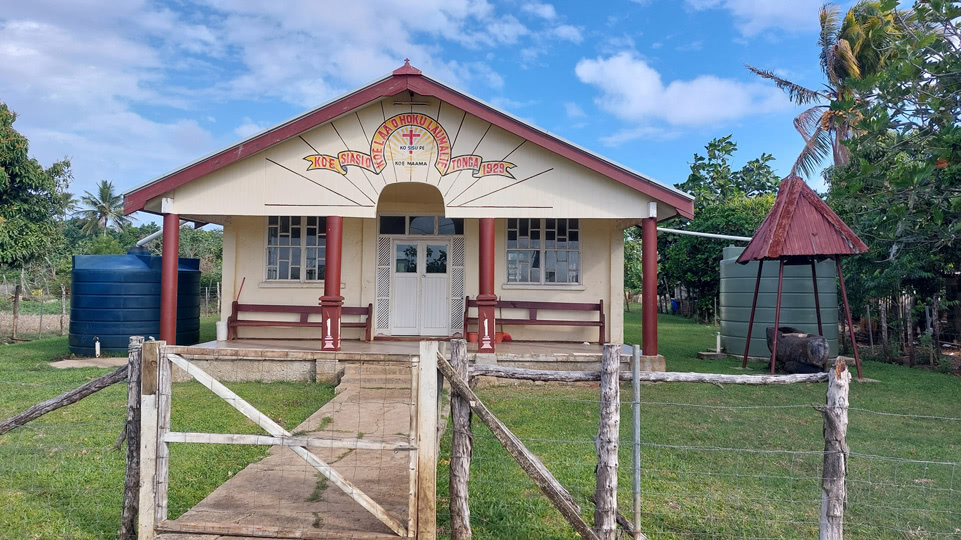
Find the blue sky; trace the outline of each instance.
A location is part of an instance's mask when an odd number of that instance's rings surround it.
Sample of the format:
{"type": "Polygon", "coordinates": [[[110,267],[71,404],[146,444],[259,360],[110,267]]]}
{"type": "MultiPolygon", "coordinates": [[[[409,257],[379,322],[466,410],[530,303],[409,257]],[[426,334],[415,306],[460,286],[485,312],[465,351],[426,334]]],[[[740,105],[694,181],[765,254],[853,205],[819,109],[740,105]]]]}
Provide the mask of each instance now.
{"type": "Polygon", "coordinates": [[[717,0],[561,2],[471,0],[363,1],[302,1],[216,0],[156,2],[129,0],[78,0],[71,2],[33,0],[6,6],[0,16],[0,99],[20,115],[16,127],[31,140],[31,153],[46,165],[65,155],[74,160],[74,191],[80,193],[107,178],[123,191],[390,73],[407,57],[426,74],[494,104],[545,129],[671,185],[685,180],[690,160],[712,138],[732,133],[739,146],[736,165],[769,151],[780,174],[786,174],[803,143],[791,123],[798,110],[776,88],[745,70],[744,63],[770,69],[812,88],[822,84],[817,61],[817,0],[717,0]]]}

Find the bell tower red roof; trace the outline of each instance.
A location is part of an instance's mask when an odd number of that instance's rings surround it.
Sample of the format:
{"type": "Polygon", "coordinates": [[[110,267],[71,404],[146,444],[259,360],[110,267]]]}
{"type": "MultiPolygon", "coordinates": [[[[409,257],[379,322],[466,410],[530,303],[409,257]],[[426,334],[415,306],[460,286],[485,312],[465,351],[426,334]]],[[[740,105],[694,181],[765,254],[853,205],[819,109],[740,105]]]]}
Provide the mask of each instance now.
{"type": "Polygon", "coordinates": [[[851,255],[866,252],[869,248],[801,178],[796,176],[788,176],[781,183],[776,200],[770,212],[755,233],[752,240],[738,258],[738,263],[746,263],[753,260],[816,256],[851,255]]]}

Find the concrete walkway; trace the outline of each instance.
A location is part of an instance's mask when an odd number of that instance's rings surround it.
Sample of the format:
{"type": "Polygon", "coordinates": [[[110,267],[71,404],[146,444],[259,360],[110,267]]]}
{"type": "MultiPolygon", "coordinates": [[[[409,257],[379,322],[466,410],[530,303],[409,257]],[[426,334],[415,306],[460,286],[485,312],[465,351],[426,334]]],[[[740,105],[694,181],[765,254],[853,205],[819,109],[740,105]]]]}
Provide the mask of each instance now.
{"type": "MultiPolygon", "coordinates": [[[[336,486],[328,481],[287,447],[273,447],[266,458],[243,469],[177,520],[184,522],[244,524],[299,529],[330,538],[398,538],[389,529],[336,486]]],[[[348,365],[335,397],[294,430],[295,434],[306,436],[356,438],[381,441],[406,441],[410,427],[410,369],[406,367],[386,367],[367,365],[348,365]]],[[[409,465],[408,451],[314,448],[313,452],[384,508],[406,526],[408,515],[409,465]]],[[[229,538],[209,535],[164,534],[159,537],[165,540],[229,538]]]]}

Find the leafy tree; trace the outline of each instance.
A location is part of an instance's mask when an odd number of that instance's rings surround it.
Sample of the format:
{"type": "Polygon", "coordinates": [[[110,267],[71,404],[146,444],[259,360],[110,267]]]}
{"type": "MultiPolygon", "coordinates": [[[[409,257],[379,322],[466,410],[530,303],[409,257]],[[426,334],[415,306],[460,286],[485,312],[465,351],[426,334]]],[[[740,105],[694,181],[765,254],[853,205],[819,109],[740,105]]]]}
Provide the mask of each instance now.
{"type": "Polygon", "coordinates": [[[676,187],[695,196],[696,209],[701,209],[740,195],[749,197],[766,193],[776,192],[780,180],[769,164],[775,158],[770,154],[764,153],[758,158],[751,160],[739,170],[733,171],[729,162],[737,147],[736,142],[732,141],[732,134],[714,139],[705,146],[706,157],[695,153],[690,167],[691,172],[687,180],[676,187]]]}
{"type": "MultiPolygon", "coordinates": [[[[711,140],[705,147],[706,156],[695,154],[688,179],[676,187],[697,196],[695,218],[690,221],[678,218],[669,226],[693,231],[740,236],[751,236],[770,209],[780,181],[770,164],[775,158],[766,152],[737,169],[730,162],[738,146],[729,135],[711,140]]],[[[676,285],[682,286],[696,299],[695,316],[708,320],[713,314],[714,300],[719,290],[719,274],[717,270],[725,244],[722,240],[691,236],[659,234],[658,251],[660,255],[660,276],[672,287],[676,285]]],[[[640,241],[631,230],[625,238],[625,286],[640,286],[640,241]]]]}
{"type": "Polygon", "coordinates": [[[89,235],[100,233],[105,235],[112,222],[114,229],[122,230],[129,226],[131,221],[123,212],[123,200],[121,195],[114,192],[113,183],[106,180],[101,180],[98,185],[96,194],[85,191],[81,201],[85,208],[79,212],[84,221],[84,232],[89,235]]]}
{"type": "Polygon", "coordinates": [[[114,236],[108,235],[99,235],[90,240],[83,248],[84,254],[91,255],[125,254],[126,250],[114,236]]]}
{"type": "Polygon", "coordinates": [[[840,9],[834,4],[824,4],[820,10],[820,27],[819,40],[821,69],[827,80],[824,90],[813,90],[780,77],[773,72],[748,65],[748,69],[763,78],[771,80],[797,105],[814,105],[795,117],[794,124],[806,144],[792,167],[792,174],[802,173],[810,177],[828,154],[832,154],[835,167],[849,162],[849,153],[843,142],[852,135],[859,116],[853,109],[859,98],[857,81],[869,79],[883,67],[890,54],[892,40],[897,37],[893,23],[896,11],[883,8],[882,2],[862,0],[848,10],[842,19],[840,9]]]}
{"type": "Polygon", "coordinates": [[[883,16],[894,22],[887,62],[872,76],[853,83],[856,91],[865,98],[854,105],[859,131],[846,144],[853,158],[849,165],[830,171],[829,203],[872,248],[869,254],[844,262],[854,292],[866,298],[912,294],[922,300],[941,293],[942,288],[954,294],[944,304],[955,306],[951,319],[956,333],[961,333],[961,300],[958,296],[958,273],[961,268],[961,167],[961,59],[961,6],[955,2],[917,2],[909,12],[899,12],[892,0],[881,5],[883,16]]]}
{"type": "Polygon", "coordinates": [[[64,198],[63,194],[70,179],[70,161],[65,159],[57,162],[46,170],[35,159],[28,157],[29,141],[13,127],[17,116],[4,104],[0,102],[0,264],[19,268],[45,255],[58,238],[59,232],[55,218],[63,213],[64,198]]]}
{"type": "MultiPolygon", "coordinates": [[[[720,240],[686,235],[672,235],[667,242],[662,256],[661,271],[669,282],[682,284],[695,300],[695,316],[703,320],[708,320],[713,316],[714,300],[719,293],[720,281],[718,268],[722,257],[723,248],[732,243],[720,240]]],[[[684,229],[692,231],[739,236],[751,236],[772,207],[775,197],[772,193],[751,197],[738,194],[726,200],[703,208],[684,229]]]]}

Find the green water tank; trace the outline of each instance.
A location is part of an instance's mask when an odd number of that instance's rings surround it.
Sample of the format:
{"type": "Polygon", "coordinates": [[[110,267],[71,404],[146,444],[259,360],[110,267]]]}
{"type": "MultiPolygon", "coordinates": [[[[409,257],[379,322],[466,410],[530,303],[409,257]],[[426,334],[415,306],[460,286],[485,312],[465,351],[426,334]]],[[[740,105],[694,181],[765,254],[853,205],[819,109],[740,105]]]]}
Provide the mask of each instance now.
{"type": "MultiPolygon", "coordinates": [[[[726,353],[743,356],[759,262],[738,265],[736,261],[744,247],[724,247],[720,270],[720,300],[719,311],[722,348],[726,353]]],[[[818,334],[812,275],[810,264],[797,265],[786,265],[784,271],[780,325],[794,327],[813,334],[818,334]]],[[[774,326],[779,261],[765,261],[760,284],[749,356],[770,357],[766,342],[766,328],[774,326]]],[[[830,357],[838,355],[838,306],[835,263],[832,258],[817,263],[818,287],[823,331],[830,348],[830,357]]]]}

